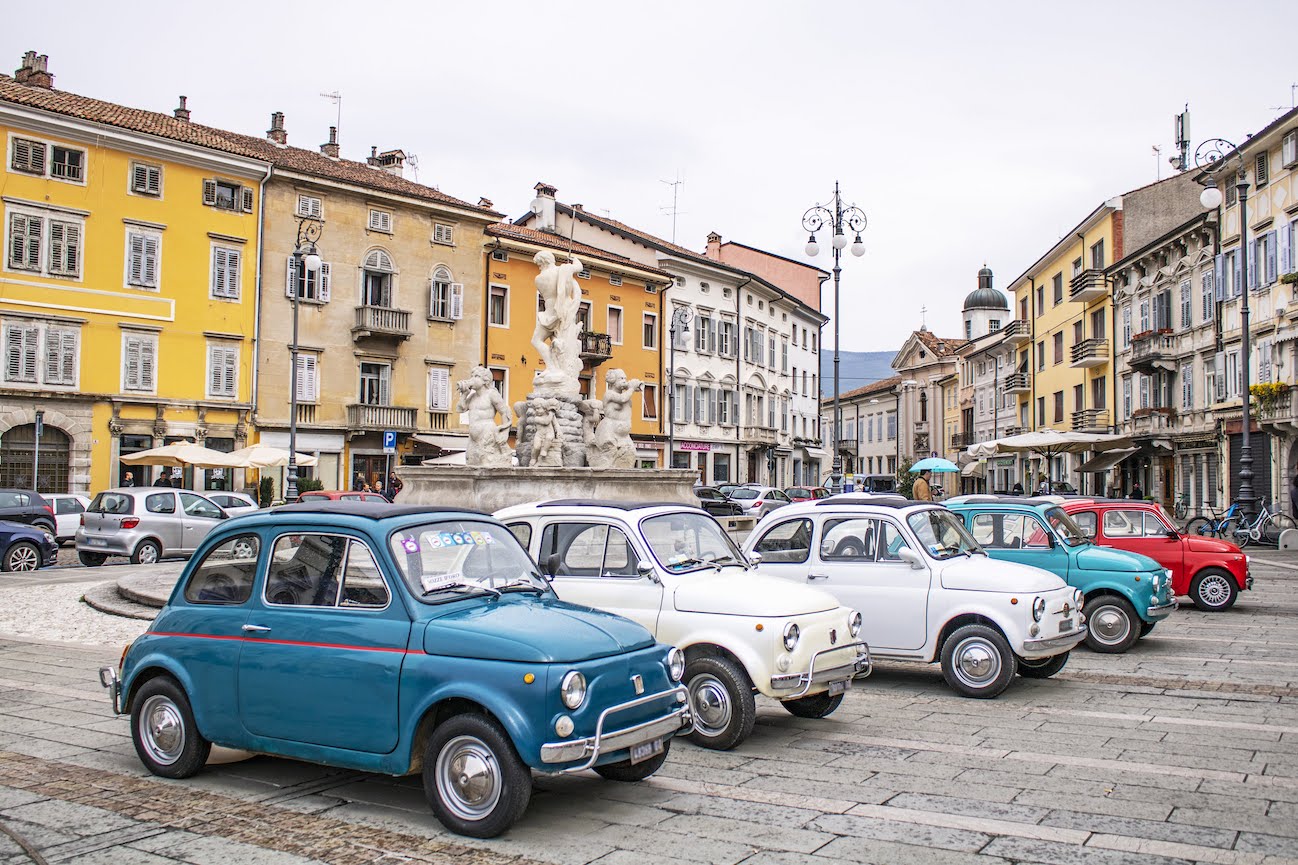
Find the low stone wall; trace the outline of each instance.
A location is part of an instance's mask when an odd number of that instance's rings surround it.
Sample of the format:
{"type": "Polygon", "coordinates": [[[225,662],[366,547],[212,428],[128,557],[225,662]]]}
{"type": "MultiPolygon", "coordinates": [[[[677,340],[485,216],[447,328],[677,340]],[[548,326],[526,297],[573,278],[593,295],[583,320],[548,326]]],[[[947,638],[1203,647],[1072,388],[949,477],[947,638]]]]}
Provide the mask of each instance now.
{"type": "Polygon", "coordinates": [[[698,505],[692,489],[698,473],[684,469],[603,469],[556,467],[518,467],[500,468],[448,465],[398,467],[396,471],[403,484],[397,503],[471,508],[490,513],[508,506],[542,500],[579,498],[634,502],[669,502],[698,505]]]}

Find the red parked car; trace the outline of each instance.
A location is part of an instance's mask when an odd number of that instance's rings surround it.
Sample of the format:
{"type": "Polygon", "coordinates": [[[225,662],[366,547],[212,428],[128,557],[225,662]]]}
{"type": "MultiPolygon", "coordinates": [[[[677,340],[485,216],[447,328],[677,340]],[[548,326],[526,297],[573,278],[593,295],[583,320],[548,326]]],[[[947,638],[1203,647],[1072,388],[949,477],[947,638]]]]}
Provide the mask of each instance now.
{"type": "Polygon", "coordinates": [[[388,503],[387,499],[379,493],[358,491],[319,490],[301,493],[296,501],[300,503],[308,502],[315,503],[326,501],[358,501],[376,503],[388,503]]]}
{"type": "Polygon", "coordinates": [[[1248,557],[1233,543],[1209,537],[1184,534],[1175,529],[1162,508],[1151,502],[1120,499],[1077,499],[1066,499],[1060,505],[1096,544],[1139,553],[1154,559],[1171,571],[1173,592],[1179,596],[1188,596],[1199,609],[1207,611],[1222,611],[1230,608],[1236,601],[1239,591],[1251,589],[1252,583],[1248,557]]]}
{"type": "Polygon", "coordinates": [[[812,488],[804,487],[791,487],[784,490],[785,494],[794,502],[800,502],[825,498],[829,495],[829,491],[823,487],[816,487],[812,488]]]}

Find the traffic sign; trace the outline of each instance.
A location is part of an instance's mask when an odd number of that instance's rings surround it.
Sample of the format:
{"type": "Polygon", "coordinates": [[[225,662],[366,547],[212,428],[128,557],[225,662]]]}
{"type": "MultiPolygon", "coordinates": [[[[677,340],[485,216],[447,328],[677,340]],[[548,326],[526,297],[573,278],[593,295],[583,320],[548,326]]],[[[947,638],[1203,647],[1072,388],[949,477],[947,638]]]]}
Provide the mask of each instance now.
{"type": "Polygon", "coordinates": [[[383,447],[384,453],[392,454],[396,453],[397,435],[395,431],[383,431],[383,447]]]}

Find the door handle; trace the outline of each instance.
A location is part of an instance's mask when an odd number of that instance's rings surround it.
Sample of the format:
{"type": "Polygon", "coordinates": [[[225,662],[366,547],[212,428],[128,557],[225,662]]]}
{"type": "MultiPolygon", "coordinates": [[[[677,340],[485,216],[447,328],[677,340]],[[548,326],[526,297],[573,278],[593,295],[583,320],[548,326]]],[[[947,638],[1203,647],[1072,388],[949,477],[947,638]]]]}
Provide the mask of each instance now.
{"type": "Polygon", "coordinates": [[[809,581],[810,580],[823,579],[828,579],[829,575],[826,573],[808,573],[807,577],[809,581]]]}
{"type": "Polygon", "coordinates": [[[262,626],[251,624],[243,624],[242,631],[250,633],[264,633],[272,631],[270,627],[262,626]]]}

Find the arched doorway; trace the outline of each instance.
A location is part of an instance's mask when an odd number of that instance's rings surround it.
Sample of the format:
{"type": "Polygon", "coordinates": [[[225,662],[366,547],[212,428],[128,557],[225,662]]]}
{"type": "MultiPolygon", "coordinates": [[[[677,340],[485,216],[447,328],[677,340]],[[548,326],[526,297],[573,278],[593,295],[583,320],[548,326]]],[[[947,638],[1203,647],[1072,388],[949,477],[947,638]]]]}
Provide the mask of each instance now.
{"type": "Polygon", "coordinates": [[[0,487],[32,489],[42,493],[69,493],[71,438],[60,429],[45,425],[41,437],[37,480],[33,485],[33,463],[36,452],[35,424],[28,424],[14,427],[0,435],[0,487]]]}

